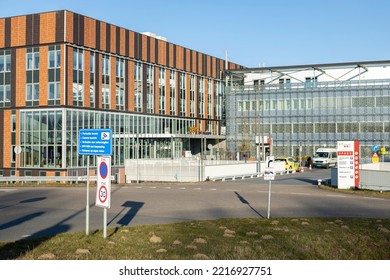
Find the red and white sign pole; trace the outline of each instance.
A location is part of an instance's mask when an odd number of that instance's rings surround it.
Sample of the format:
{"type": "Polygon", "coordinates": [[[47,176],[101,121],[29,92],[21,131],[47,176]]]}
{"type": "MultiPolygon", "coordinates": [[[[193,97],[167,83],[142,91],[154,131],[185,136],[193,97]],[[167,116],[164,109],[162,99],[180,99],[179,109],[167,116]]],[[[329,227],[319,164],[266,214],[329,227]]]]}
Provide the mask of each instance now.
{"type": "Polygon", "coordinates": [[[111,194],[111,156],[98,156],[97,159],[97,185],[96,202],[95,204],[96,206],[104,208],[103,227],[103,237],[106,238],[107,234],[107,209],[110,208],[111,194]]]}
{"type": "Polygon", "coordinates": [[[343,189],[358,188],[360,179],[359,167],[360,162],[359,145],[359,140],[353,141],[338,141],[337,145],[338,163],[338,188],[343,189]]]}

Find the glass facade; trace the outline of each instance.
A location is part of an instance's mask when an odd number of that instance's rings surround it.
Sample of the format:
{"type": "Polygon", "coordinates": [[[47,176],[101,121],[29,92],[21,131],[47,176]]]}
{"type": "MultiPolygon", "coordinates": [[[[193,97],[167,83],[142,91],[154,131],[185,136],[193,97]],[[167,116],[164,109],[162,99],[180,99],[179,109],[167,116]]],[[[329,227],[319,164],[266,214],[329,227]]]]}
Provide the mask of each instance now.
{"type": "Polygon", "coordinates": [[[256,136],[268,136],[272,138],[274,156],[298,156],[299,148],[302,149],[301,156],[311,156],[318,147],[336,147],[337,141],[346,140],[359,140],[361,147],[361,156],[368,161],[372,155],[371,146],[376,145],[387,146],[390,142],[390,80],[341,81],[333,82],[320,82],[315,79],[307,79],[303,82],[295,84],[288,82],[287,86],[281,83],[277,85],[247,86],[236,86],[228,87],[226,91],[227,101],[226,113],[227,117],[227,137],[229,150],[233,153],[240,152],[256,157],[256,146],[254,142],[256,136]]]}
{"type": "MultiPolygon", "coordinates": [[[[140,115],[128,113],[98,111],[79,109],[62,109],[46,109],[20,110],[20,144],[23,151],[20,157],[20,167],[44,168],[72,168],[86,166],[86,156],[78,156],[78,133],[80,129],[105,128],[111,128],[113,132],[113,149],[112,162],[113,166],[124,166],[124,159],[136,158],[136,143],[140,146],[138,158],[166,158],[181,156],[183,149],[182,139],[187,133],[190,127],[195,125],[195,121],[188,119],[157,116],[140,115]],[[172,133],[166,134],[167,128],[172,133]]],[[[91,165],[95,164],[94,160],[91,156],[91,165]]]]}

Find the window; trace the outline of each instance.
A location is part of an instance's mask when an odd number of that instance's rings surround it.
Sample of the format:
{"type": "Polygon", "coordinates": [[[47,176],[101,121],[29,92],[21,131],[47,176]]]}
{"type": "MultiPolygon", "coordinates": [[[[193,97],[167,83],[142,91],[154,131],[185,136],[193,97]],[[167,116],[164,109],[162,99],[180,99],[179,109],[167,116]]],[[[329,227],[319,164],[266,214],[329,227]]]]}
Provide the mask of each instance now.
{"type": "Polygon", "coordinates": [[[10,96],[11,94],[10,85],[1,85],[0,83],[0,107],[10,106],[10,96]]]}
{"type": "Polygon", "coordinates": [[[134,111],[137,112],[142,112],[142,64],[138,62],[136,62],[134,66],[134,111]]]}
{"type": "Polygon", "coordinates": [[[49,46],[48,59],[49,59],[48,68],[48,105],[56,105],[60,104],[60,84],[61,76],[60,72],[61,58],[61,50],[60,46],[49,46]]]}
{"type": "Polygon", "coordinates": [[[200,118],[204,118],[204,106],[205,108],[204,101],[204,79],[202,78],[198,78],[198,117],[200,118]]]}
{"type": "Polygon", "coordinates": [[[185,116],[186,114],[186,77],[185,73],[179,73],[179,87],[180,105],[180,116],[185,116]]]}
{"type": "Polygon", "coordinates": [[[286,79],[285,82],[285,88],[287,89],[291,89],[291,79],[286,79]]]}
{"type": "Polygon", "coordinates": [[[124,59],[117,58],[116,61],[116,109],[119,110],[125,110],[125,63],[124,59]]]}
{"type": "Polygon", "coordinates": [[[39,101],[39,83],[28,83],[30,84],[26,84],[26,101],[39,101]]]}
{"type": "Polygon", "coordinates": [[[73,53],[73,68],[74,70],[78,70],[83,71],[83,50],[74,48],[73,53]]]}
{"type": "Polygon", "coordinates": [[[239,112],[243,111],[243,101],[238,101],[237,105],[238,103],[238,110],[239,112]]]}
{"type": "Polygon", "coordinates": [[[29,48],[27,49],[26,58],[27,60],[26,65],[26,69],[29,70],[39,70],[40,63],[39,54],[39,48],[29,48]]]}
{"type": "Polygon", "coordinates": [[[49,69],[52,68],[60,68],[61,62],[61,54],[60,47],[58,46],[54,47],[50,47],[49,50],[48,54],[49,58],[49,69]]]}
{"type": "Polygon", "coordinates": [[[190,78],[190,117],[195,117],[195,84],[196,79],[195,76],[191,75],[190,78]]]}
{"type": "Polygon", "coordinates": [[[73,105],[78,106],[84,106],[84,89],[83,78],[84,73],[83,68],[84,61],[83,60],[83,50],[75,48],[73,50],[73,105]]]}
{"type": "Polygon", "coordinates": [[[165,69],[160,67],[159,72],[159,112],[161,114],[165,114],[165,106],[166,92],[166,88],[165,69]]]}
{"type": "Polygon", "coordinates": [[[49,82],[48,85],[48,98],[49,102],[51,100],[55,101],[56,100],[60,100],[60,82],[49,82]]]}
{"type": "Polygon", "coordinates": [[[0,51],[0,73],[5,72],[10,72],[11,70],[11,58],[10,51],[0,51]]]}
{"type": "Polygon", "coordinates": [[[213,117],[212,114],[212,89],[213,89],[212,85],[212,81],[210,80],[208,80],[208,103],[207,101],[208,105],[208,117],[209,119],[213,117]]]}
{"type": "Polygon", "coordinates": [[[110,109],[110,57],[107,55],[103,55],[102,58],[102,104],[102,108],[110,109]]]}
{"type": "Polygon", "coordinates": [[[176,72],[172,70],[170,72],[170,115],[175,115],[176,113],[176,72]]]}
{"type": "Polygon", "coordinates": [[[26,106],[33,106],[39,104],[39,70],[40,62],[39,55],[39,48],[28,48],[26,55],[27,62],[26,67],[26,106]]]}
{"type": "Polygon", "coordinates": [[[90,107],[95,107],[95,53],[91,52],[90,55],[90,107]]]}
{"type": "Polygon", "coordinates": [[[150,113],[154,113],[154,68],[152,65],[148,65],[146,71],[146,76],[147,102],[147,112],[150,113]]]}
{"type": "Polygon", "coordinates": [[[305,87],[308,88],[313,87],[317,87],[317,77],[308,77],[306,78],[305,79],[305,87]]]}

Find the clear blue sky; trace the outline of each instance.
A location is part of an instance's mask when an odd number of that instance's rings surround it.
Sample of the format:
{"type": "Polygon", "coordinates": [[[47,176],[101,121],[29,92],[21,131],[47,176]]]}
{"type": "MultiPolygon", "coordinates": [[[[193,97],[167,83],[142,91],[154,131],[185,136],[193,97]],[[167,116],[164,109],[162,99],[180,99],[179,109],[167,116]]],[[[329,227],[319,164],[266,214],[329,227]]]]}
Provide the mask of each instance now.
{"type": "Polygon", "coordinates": [[[235,0],[115,0],[104,1],[96,0],[0,0],[0,17],[4,17],[64,9],[72,11],[138,32],[149,31],[165,37],[171,42],[221,58],[225,58],[225,50],[229,55],[229,60],[248,67],[293,65],[381,60],[390,60],[390,0],[235,0]]]}

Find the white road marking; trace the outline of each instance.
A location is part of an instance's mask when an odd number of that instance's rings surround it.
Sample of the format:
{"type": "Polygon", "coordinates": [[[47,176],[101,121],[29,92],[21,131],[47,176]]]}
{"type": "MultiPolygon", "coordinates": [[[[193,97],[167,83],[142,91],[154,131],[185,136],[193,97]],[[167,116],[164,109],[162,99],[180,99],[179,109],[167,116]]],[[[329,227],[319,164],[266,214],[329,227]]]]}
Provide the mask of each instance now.
{"type": "Polygon", "coordinates": [[[343,195],[328,195],[330,194],[326,195],[326,196],[331,197],[335,197],[344,198],[348,196],[343,195]]]}
{"type": "Polygon", "coordinates": [[[0,191],[4,192],[8,192],[17,191],[17,189],[1,189],[0,187],[0,191]]]}
{"type": "Polygon", "coordinates": [[[310,194],[306,193],[292,193],[290,194],[297,195],[305,195],[310,196],[310,194]]]}

